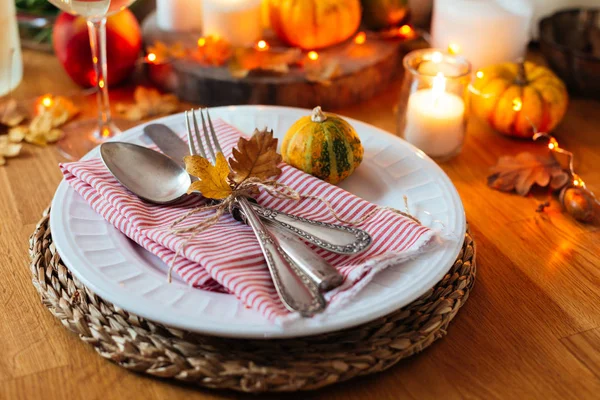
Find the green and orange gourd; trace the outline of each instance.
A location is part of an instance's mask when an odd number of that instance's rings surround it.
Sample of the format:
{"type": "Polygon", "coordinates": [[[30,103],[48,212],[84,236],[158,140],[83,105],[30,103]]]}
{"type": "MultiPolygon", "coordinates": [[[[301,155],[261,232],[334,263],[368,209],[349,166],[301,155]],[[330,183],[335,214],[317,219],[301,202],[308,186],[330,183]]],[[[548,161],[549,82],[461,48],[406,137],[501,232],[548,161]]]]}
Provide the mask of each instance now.
{"type": "Polygon", "coordinates": [[[352,174],[362,161],[364,150],[360,140],[354,128],[346,121],[335,114],[323,113],[320,107],[316,107],[310,116],[302,117],[290,127],[283,140],[281,150],[283,161],[301,170],[333,184],[338,183],[352,174]]]}

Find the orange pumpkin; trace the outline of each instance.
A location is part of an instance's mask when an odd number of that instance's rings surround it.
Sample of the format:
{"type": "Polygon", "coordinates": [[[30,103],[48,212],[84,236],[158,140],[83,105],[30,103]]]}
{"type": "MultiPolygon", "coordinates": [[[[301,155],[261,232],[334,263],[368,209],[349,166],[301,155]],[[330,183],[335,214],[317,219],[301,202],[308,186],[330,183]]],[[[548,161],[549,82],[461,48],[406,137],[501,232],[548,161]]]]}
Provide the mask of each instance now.
{"type": "Polygon", "coordinates": [[[340,43],[351,37],[356,31],[360,23],[361,13],[360,0],[269,0],[269,16],[271,25],[277,36],[287,44],[305,49],[319,49],[340,43]]]}
{"type": "Polygon", "coordinates": [[[564,84],[550,69],[528,62],[522,63],[505,63],[484,68],[478,71],[472,87],[471,105],[473,112],[484,120],[494,129],[504,134],[521,138],[532,138],[535,129],[542,132],[551,132],[565,115],[568,102],[568,94],[564,84]]]}

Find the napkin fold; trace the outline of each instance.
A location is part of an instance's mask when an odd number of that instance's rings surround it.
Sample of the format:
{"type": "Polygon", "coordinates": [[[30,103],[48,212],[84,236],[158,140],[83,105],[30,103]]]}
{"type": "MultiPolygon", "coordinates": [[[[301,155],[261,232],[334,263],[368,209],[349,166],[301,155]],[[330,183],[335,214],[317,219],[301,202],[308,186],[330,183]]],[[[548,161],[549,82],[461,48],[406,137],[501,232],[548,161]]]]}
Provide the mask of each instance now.
{"type": "MultiPolygon", "coordinates": [[[[270,320],[279,323],[299,317],[286,309],[278,297],[258,243],[250,227],[235,220],[228,214],[222,216],[217,223],[189,240],[187,236],[174,234],[170,229],[171,224],[183,215],[207,201],[199,196],[189,196],[170,206],[151,204],[143,201],[119,184],[100,160],[97,158],[60,165],[66,181],[88,202],[93,209],[128,237],[170,265],[174,262],[173,271],[189,284],[198,289],[225,292],[235,295],[244,305],[257,311],[270,320]]],[[[368,232],[373,238],[372,246],[365,252],[352,256],[344,256],[313,247],[318,254],[335,266],[344,275],[344,284],[326,294],[329,305],[325,314],[333,312],[349,301],[383,269],[407,261],[431,247],[435,234],[432,230],[389,210],[380,210],[370,218],[356,226],[368,232]]],[[[377,207],[377,206],[323,181],[282,163],[282,173],[278,181],[295,189],[301,194],[327,199],[338,215],[345,220],[357,220],[377,207]]],[[[259,204],[284,212],[329,223],[338,223],[324,203],[316,199],[294,200],[275,199],[263,191],[256,197],[259,204]]],[[[214,126],[227,159],[241,135],[240,131],[218,119],[214,126]]],[[[214,210],[204,210],[188,217],[178,227],[192,226],[212,215],[214,210]]]]}

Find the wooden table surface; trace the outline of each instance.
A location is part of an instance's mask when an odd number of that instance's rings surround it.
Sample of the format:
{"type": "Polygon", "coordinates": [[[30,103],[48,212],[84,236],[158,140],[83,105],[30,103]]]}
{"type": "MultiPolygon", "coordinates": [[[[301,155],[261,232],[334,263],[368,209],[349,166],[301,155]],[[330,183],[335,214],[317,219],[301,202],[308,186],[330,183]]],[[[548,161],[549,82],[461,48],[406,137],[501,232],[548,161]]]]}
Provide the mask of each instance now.
{"type": "MultiPolygon", "coordinates": [[[[402,362],[387,372],[341,384],[312,393],[305,393],[288,397],[302,399],[424,399],[499,398],[592,399],[600,396],[600,228],[577,223],[561,212],[556,200],[545,213],[535,213],[536,205],[546,197],[520,197],[492,191],[486,187],[487,170],[502,155],[519,153],[537,145],[503,138],[473,123],[461,155],[442,166],[459,190],[478,248],[478,279],[469,300],[452,323],[447,336],[420,354],[402,362]]],[[[54,147],[38,148],[27,145],[23,156],[0,168],[0,294],[0,399],[177,399],[266,398],[198,389],[176,385],[128,372],[98,356],[92,348],[67,331],[40,303],[39,297],[32,285],[28,262],[28,239],[43,211],[48,205],[61,178],[57,164],[61,160],[54,147]]],[[[566,117],[556,133],[562,146],[576,153],[576,168],[591,189],[600,192],[600,102],[573,98],[566,117]]],[[[52,55],[24,51],[25,77],[14,96],[24,99],[50,92],[59,94],[77,90],[52,55]]],[[[393,108],[399,90],[397,86],[367,103],[336,111],[393,132],[395,128],[393,108]]],[[[113,90],[112,99],[130,99],[131,88],[113,90]]],[[[90,98],[86,109],[91,116],[94,112],[94,99],[90,98]]]]}

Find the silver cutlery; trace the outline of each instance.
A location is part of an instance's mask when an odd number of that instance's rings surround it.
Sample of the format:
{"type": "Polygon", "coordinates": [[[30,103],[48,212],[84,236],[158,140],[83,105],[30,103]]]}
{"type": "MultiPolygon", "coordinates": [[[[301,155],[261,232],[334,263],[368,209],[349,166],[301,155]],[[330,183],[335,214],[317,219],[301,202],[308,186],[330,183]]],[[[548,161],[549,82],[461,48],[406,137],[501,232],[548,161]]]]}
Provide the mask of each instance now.
{"type": "MultiPolygon", "coordinates": [[[[157,204],[169,204],[185,195],[192,181],[190,175],[172,159],[161,153],[145,147],[125,142],[108,142],[101,145],[101,157],[105,165],[117,180],[125,187],[137,196],[149,202],[157,204]]],[[[336,269],[316,254],[298,237],[267,220],[268,227],[278,236],[282,249],[299,264],[304,271],[318,286],[320,290],[327,291],[342,284],[343,278],[336,269]]],[[[234,217],[238,218],[235,212],[234,217]]]]}
{"type": "MultiPolygon", "coordinates": [[[[357,254],[365,250],[370,246],[372,239],[370,235],[361,229],[316,221],[288,214],[261,206],[255,203],[251,203],[251,208],[264,220],[268,220],[284,228],[308,242],[331,252],[342,254],[357,254]]],[[[151,124],[144,127],[145,134],[153,140],[160,150],[184,168],[183,157],[188,155],[188,146],[178,135],[165,125],[161,124],[151,124]]],[[[207,113],[208,126],[212,128],[212,121],[207,113]]],[[[203,119],[204,129],[207,125],[203,119]]]]}
{"type": "MultiPolygon", "coordinates": [[[[281,247],[279,238],[266,228],[254,211],[246,197],[238,197],[236,201],[253,231],[258,241],[264,256],[278,294],[283,303],[289,310],[298,312],[302,315],[308,317],[323,311],[326,307],[326,303],[318,288],[317,284],[304,274],[297,264],[281,247]]],[[[188,112],[185,113],[188,136],[188,142],[190,154],[194,155],[198,154],[207,159],[214,164],[216,160],[216,154],[222,151],[217,137],[210,120],[210,136],[201,110],[203,133],[206,140],[206,147],[202,142],[194,109],[190,112],[193,120],[193,132],[190,123],[188,112]],[[193,135],[197,141],[195,145],[193,135]]]]}

